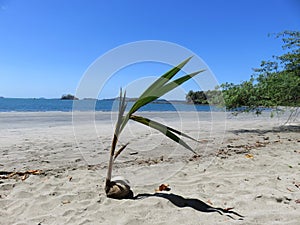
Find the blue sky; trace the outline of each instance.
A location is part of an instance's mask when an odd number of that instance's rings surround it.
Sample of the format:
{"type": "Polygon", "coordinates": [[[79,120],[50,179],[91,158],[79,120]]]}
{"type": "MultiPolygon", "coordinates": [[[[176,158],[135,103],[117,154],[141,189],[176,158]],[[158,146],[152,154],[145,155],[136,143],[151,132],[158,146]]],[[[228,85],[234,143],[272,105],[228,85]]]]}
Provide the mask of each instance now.
{"type": "MultiPolygon", "coordinates": [[[[173,42],[191,50],[201,57],[214,73],[219,83],[229,82],[238,83],[249,78],[252,73],[252,68],[259,67],[261,60],[271,59],[271,55],[277,55],[282,53],[280,40],[268,37],[268,33],[274,33],[286,30],[300,30],[300,2],[296,0],[229,0],[225,1],[217,0],[202,1],[198,0],[187,0],[183,1],[169,0],[154,0],[150,1],[132,0],[91,0],[87,1],[81,0],[0,0],[0,96],[9,97],[35,97],[58,98],[63,94],[69,93],[74,94],[83,74],[94,60],[108,51],[120,45],[141,40],[159,40],[173,42]]],[[[151,75],[160,75],[167,69],[163,66],[145,67],[140,65],[133,71],[117,74],[118,79],[111,79],[100,93],[100,98],[116,97],[120,86],[125,86],[137,79],[151,75]],[[148,74],[142,73],[146,69],[148,74]]],[[[186,91],[195,88],[192,83],[185,85],[186,91]]],[[[183,99],[183,95],[175,97],[183,99]]]]}

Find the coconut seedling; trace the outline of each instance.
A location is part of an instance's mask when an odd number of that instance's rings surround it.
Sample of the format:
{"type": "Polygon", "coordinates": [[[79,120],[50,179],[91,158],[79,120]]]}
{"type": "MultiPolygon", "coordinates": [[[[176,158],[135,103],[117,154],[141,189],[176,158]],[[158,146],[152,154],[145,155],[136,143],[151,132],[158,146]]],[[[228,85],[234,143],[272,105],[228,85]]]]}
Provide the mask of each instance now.
{"type": "Polygon", "coordinates": [[[118,115],[112,140],[107,175],[105,183],[105,190],[107,197],[120,199],[133,197],[133,193],[130,188],[128,181],[120,177],[112,178],[112,174],[113,164],[116,159],[122,152],[128,144],[123,145],[116,151],[119,137],[129,120],[135,121],[150,127],[159,131],[167,137],[171,139],[197,155],[197,154],[187,143],[182,140],[182,137],[197,141],[193,138],[177,130],[163,124],[141,116],[135,115],[138,109],[154,101],[190,79],[205,70],[202,70],[189,74],[183,76],[175,80],[171,81],[171,80],[188,62],[192,58],[190,57],[164,74],[151,84],[141,95],[135,102],[126,115],[125,110],[127,105],[126,100],[126,92],[122,93],[122,88],[120,91],[118,115]]]}

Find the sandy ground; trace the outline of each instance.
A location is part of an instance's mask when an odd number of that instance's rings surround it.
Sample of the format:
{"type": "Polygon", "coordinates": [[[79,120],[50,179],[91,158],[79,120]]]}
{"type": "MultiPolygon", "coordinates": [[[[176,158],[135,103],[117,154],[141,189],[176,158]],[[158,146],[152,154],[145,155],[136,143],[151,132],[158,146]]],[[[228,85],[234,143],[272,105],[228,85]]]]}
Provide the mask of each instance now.
{"type": "Polygon", "coordinates": [[[201,156],[196,158],[193,153],[174,143],[153,130],[138,124],[130,123],[119,140],[121,144],[129,142],[128,147],[116,161],[113,172],[114,176],[121,175],[130,181],[136,199],[120,200],[106,198],[103,190],[114,120],[117,116],[113,113],[86,113],[78,112],[72,117],[72,113],[54,112],[44,113],[0,113],[0,224],[137,224],[187,224],[300,224],[300,129],[299,120],[292,124],[281,126],[287,117],[271,118],[267,115],[257,116],[243,114],[236,117],[222,113],[179,113],[175,112],[143,113],[141,114],[179,129],[198,139],[199,143],[188,142],[201,156]],[[169,183],[171,191],[164,193],[155,193],[155,189],[162,183],[169,183]]]}

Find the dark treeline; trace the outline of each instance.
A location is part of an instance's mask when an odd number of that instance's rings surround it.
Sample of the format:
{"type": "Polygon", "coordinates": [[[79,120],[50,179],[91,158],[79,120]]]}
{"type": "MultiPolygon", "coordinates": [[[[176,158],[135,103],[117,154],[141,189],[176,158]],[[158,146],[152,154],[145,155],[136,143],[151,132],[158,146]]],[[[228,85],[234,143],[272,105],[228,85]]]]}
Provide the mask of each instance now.
{"type": "Polygon", "coordinates": [[[221,95],[221,91],[217,90],[199,91],[194,91],[190,90],[186,96],[186,100],[188,103],[199,104],[216,104],[216,106],[219,102],[216,101],[216,97],[218,97],[218,99],[221,95]]]}
{"type": "Polygon", "coordinates": [[[65,95],[62,95],[61,100],[78,100],[78,98],[73,95],[69,94],[65,95]]]}

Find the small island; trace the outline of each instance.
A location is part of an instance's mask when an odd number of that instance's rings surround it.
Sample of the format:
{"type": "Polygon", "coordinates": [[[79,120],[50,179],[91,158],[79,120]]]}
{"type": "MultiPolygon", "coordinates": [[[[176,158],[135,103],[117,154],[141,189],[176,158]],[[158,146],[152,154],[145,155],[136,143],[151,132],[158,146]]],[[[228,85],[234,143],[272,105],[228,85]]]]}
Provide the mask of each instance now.
{"type": "Polygon", "coordinates": [[[69,94],[65,95],[62,95],[61,100],[80,100],[78,98],[73,95],[69,94]]]}

